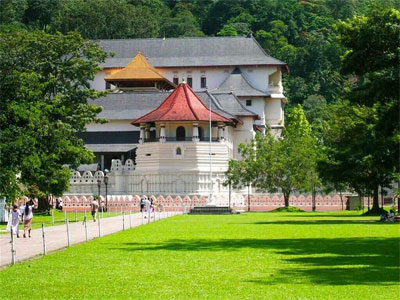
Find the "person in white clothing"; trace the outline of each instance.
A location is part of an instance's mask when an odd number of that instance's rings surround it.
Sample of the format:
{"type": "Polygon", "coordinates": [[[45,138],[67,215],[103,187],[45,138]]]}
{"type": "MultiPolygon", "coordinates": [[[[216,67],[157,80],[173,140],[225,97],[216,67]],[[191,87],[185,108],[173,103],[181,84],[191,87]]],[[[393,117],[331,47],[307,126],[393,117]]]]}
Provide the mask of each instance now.
{"type": "Polygon", "coordinates": [[[13,206],[13,209],[11,213],[11,226],[13,233],[16,233],[18,239],[20,237],[19,234],[19,226],[20,216],[21,214],[19,210],[17,205],[15,203],[13,206]]]}
{"type": "MultiPolygon", "coordinates": [[[[150,206],[151,208],[151,204],[150,199],[149,201],[146,195],[144,201],[146,211],[147,217],[148,218],[150,219],[150,215],[151,211],[150,206]]],[[[146,219],[146,216],[145,217],[146,219]]]]}

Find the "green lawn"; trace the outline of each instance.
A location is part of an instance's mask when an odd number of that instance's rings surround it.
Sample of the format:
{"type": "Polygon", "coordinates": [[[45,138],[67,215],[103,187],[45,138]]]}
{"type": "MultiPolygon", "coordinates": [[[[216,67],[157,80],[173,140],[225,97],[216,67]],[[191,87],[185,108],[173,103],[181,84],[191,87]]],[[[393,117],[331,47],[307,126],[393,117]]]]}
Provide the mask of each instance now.
{"type": "Polygon", "coordinates": [[[337,212],[333,213],[255,213],[226,216],[179,216],[129,230],[79,245],[34,261],[19,264],[0,271],[1,299],[17,299],[24,295],[34,299],[66,298],[83,299],[300,299],[399,299],[399,248],[400,224],[376,223],[377,217],[362,217],[353,212],[337,212]]]}
{"type": "MultiPolygon", "coordinates": [[[[34,213],[34,216],[32,224],[32,229],[41,228],[41,223],[45,223],[46,227],[51,226],[65,224],[65,216],[63,211],[54,210],[54,224],[53,221],[53,217],[45,213],[34,213]]],[[[75,222],[83,222],[85,214],[83,211],[82,213],[68,212],[66,216],[70,223],[75,222]]],[[[121,215],[121,211],[113,212],[105,212],[101,215],[104,217],[111,217],[121,215]]],[[[6,231],[6,224],[0,224],[0,234],[10,234],[6,231]]],[[[88,210],[86,214],[88,220],[91,220],[92,218],[90,211],[88,210]]],[[[20,222],[20,230],[23,230],[23,222],[20,222]]]]}

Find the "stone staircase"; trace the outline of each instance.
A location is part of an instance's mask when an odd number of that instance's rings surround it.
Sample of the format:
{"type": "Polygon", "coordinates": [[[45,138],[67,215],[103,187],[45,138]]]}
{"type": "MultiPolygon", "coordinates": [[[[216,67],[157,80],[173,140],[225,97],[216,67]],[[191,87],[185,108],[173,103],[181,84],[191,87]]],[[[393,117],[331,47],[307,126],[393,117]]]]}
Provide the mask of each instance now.
{"type": "Polygon", "coordinates": [[[219,215],[232,214],[232,210],[230,207],[210,206],[205,206],[201,207],[195,207],[191,209],[189,213],[195,215],[219,215]]]}

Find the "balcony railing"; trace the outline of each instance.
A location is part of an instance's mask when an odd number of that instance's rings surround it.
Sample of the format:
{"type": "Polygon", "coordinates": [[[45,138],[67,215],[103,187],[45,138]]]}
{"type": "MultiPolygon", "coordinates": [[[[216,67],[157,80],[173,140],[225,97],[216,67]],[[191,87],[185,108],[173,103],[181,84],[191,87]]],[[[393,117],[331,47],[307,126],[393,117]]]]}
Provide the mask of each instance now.
{"type": "MultiPolygon", "coordinates": [[[[166,141],[168,142],[183,141],[192,141],[192,137],[179,138],[175,137],[166,137],[166,141]]],[[[146,138],[145,137],[144,142],[159,142],[160,138],[158,137],[152,137],[150,138],[146,138]]],[[[209,142],[210,138],[208,137],[202,137],[201,136],[200,141],[205,142],[209,142]]],[[[218,142],[219,140],[220,139],[216,137],[212,137],[212,142],[218,142]]]]}

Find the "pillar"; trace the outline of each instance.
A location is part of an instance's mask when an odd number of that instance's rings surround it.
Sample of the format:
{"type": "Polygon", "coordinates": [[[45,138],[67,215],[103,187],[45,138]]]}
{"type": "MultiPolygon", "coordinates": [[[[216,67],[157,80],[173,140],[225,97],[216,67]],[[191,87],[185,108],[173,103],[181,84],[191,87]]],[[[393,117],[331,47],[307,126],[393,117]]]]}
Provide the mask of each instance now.
{"type": "Polygon", "coordinates": [[[147,125],[145,128],[145,141],[150,139],[150,125],[147,125]]]}
{"type": "Polygon", "coordinates": [[[199,135],[198,124],[196,123],[193,124],[193,128],[192,141],[195,142],[199,142],[199,135]]]}
{"type": "Polygon", "coordinates": [[[101,170],[104,170],[104,156],[102,153],[101,158],[101,170]]]}
{"type": "Polygon", "coordinates": [[[224,141],[224,124],[218,124],[218,140],[220,141],[224,141]]]}
{"type": "Polygon", "coordinates": [[[145,129],[144,125],[140,125],[140,134],[139,143],[142,144],[143,144],[145,136],[145,129]]]}
{"type": "Polygon", "coordinates": [[[164,143],[166,140],[165,125],[163,124],[159,125],[161,126],[160,129],[160,136],[159,141],[162,143],[164,143]]]}

